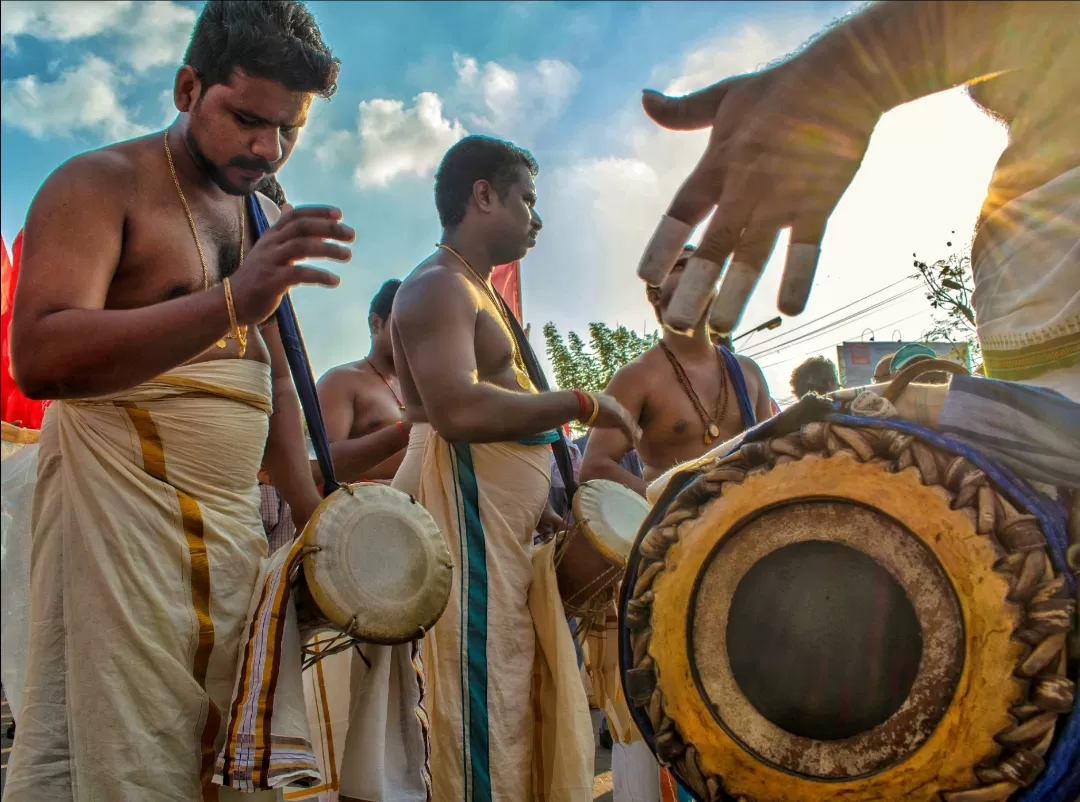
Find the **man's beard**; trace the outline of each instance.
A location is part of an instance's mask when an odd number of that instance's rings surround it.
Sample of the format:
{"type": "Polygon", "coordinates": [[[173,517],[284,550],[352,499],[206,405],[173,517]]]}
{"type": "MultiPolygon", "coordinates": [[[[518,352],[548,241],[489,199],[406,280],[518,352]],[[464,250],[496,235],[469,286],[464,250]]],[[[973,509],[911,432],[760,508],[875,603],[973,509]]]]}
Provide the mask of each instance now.
{"type": "Polygon", "coordinates": [[[266,174],[250,186],[238,185],[228,180],[223,170],[210,160],[201,150],[189,126],[185,132],[185,143],[193,162],[199,171],[223,191],[230,195],[245,196],[255,190],[255,185],[276,172],[278,166],[264,161],[257,163],[240,159],[235,159],[230,162],[230,166],[236,166],[247,169],[264,170],[266,174]]]}

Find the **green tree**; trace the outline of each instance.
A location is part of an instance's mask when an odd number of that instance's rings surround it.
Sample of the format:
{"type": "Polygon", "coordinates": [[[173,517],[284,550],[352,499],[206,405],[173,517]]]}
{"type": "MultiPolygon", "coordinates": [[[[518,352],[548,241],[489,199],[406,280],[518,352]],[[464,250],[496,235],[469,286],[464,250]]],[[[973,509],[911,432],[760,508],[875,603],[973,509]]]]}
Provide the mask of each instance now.
{"type": "Polygon", "coordinates": [[[973,285],[970,257],[968,253],[954,253],[929,265],[915,257],[914,265],[924,285],[926,298],[935,312],[933,326],[922,335],[925,341],[940,340],[967,343],[973,364],[981,364],[981,351],[976,333],[975,317],[971,304],[973,285]]]}
{"type": "MultiPolygon", "coordinates": [[[[643,353],[659,341],[659,332],[641,335],[620,325],[613,329],[603,323],[589,323],[589,341],[588,346],[579,334],[573,331],[567,333],[565,340],[551,321],[544,326],[544,334],[548,356],[554,370],[556,383],[560,389],[580,389],[586,392],[595,393],[603,391],[617,370],[643,353]]],[[[584,429],[572,424],[575,434],[584,434],[584,429]]]]}

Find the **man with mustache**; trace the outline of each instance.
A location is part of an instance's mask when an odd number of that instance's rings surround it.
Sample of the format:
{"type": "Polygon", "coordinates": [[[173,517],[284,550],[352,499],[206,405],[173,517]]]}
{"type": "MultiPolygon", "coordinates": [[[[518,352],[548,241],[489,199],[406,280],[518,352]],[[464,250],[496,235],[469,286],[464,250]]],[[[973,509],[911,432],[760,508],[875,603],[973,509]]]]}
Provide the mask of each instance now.
{"type": "Polygon", "coordinates": [[[279,209],[252,191],[291,154],[314,97],[334,94],[339,67],[309,11],[300,2],[210,0],[200,14],[172,92],[179,117],[167,130],[81,154],[58,168],[44,183],[30,207],[12,329],[14,376],[28,397],[55,399],[43,422],[33,521],[31,636],[19,740],[12,752],[5,790],[7,799],[131,801],[218,798],[212,783],[215,757],[223,741],[250,598],[267,548],[259,516],[257,476],[262,459],[301,528],[320,501],[308,463],[297,399],[273,315],[284,293],[300,283],[336,287],[337,276],[301,263],[320,258],[348,261],[353,234],[334,207],[279,209]],[[257,242],[254,227],[260,213],[274,223],[257,242]]]}
{"type": "MultiPolygon", "coordinates": [[[[727,348],[713,343],[707,323],[702,319],[691,335],[682,335],[665,328],[660,342],[616,372],[605,391],[617,399],[636,419],[642,432],[637,448],[644,475],[638,475],[625,469],[625,458],[635,445],[617,430],[595,431],[589,438],[582,461],[581,480],[604,479],[618,482],[645,497],[647,484],[675,464],[700,457],[713,446],[727,440],[774,413],[766,382],[758,366],[749,358],[732,354],[727,348]]],[[[664,798],[664,786],[675,786],[669,775],[661,769],[633,728],[619,729],[619,722],[627,722],[630,716],[620,692],[614,699],[596,700],[608,711],[613,730],[613,791],[616,801],[629,795],[658,801],[664,798]]],[[[662,319],[695,248],[686,245],[664,283],[646,290],[658,321],[662,319]]],[[[597,686],[617,688],[616,667],[609,657],[605,665],[593,665],[593,671],[609,671],[609,680],[597,686]]],[[[614,638],[609,634],[604,653],[614,656],[614,638]]]]}
{"type": "MultiPolygon", "coordinates": [[[[703,320],[690,336],[664,330],[660,343],[617,371],[605,392],[614,396],[635,417],[643,433],[637,448],[643,467],[643,477],[632,475],[619,463],[634,446],[616,430],[596,432],[591,435],[582,461],[581,480],[609,479],[623,484],[644,497],[646,485],[675,464],[696,458],[773,413],[767,383],[755,362],[712,343],[707,325],[703,320]]],[[[662,285],[647,290],[658,320],[662,319],[695,248],[687,245],[662,285]]]]}
{"type": "Polygon", "coordinates": [[[508,802],[532,798],[591,799],[593,741],[585,696],[570,635],[554,583],[551,543],[534,550],[533,533],[548,501],[550,444],[561,444],[559,428],[575,418],[597,428],[619,428],[633,442],[637,428],[621,405],[609,396],[591,397],[581,392],[541,392],[534,382],[543,381],[524,335],[489,281],[493,266],[521,259],[534,244],[542,225],[535,208],[537,163],[531,154],[505,141],[470,135],[448,150],[435,176],[435,201],[443,231],[438,249],[408,275],[395,298],[392,321],[395,362],[412,431],[408,450],[393,485],[416,496],[444,531],[454,563],[454,583],[446,612],[425,639],[424,663],[428,682],[434,800],[488,799],[508,802]]]}

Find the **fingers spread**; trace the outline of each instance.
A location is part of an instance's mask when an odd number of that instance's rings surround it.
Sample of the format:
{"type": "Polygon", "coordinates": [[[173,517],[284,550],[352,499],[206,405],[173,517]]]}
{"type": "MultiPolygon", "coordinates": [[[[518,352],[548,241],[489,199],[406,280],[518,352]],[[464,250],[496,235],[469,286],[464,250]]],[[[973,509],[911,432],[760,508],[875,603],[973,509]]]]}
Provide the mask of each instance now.
{"type": "Polygon", "coordinates": [[[672,331],[689,334],[693,332],[702,318],[722,269],[722,265],[695,255],[689,259],[669,304],[664,314],[664,324],[672,331]]]}
{"type": "Polygon", "coordinates": [[[644,252],[637,271],[638,276],[648,284],[658,286],[666,279],[681,253],[694,227],[690,225],[665,215],[662,219],[644,252]]]}
{"type": "Polygon", "coordinates": [[[302,237],[314,237],[335,240],[345,242],[352,242],[355,238],[355,231],[350,227],[332,218],[303,216],[292,218],[286,226],[282,228],[280,234],[283,238],[302,237]]]}
{"type": "Polygon", "coordinates": [[[726,164],[726,155],[722,147],[714,143],[710,142],[696,166],[677,191],[668,208],[667,215],[692,227],[704,220],[722,193],[726,164]]]}
{"type": "Polygon", "coordinates": [[[643,90],[642,105],[647,115],[661,126],[674,130],[693,130],[700,129],[712,124],[720,104],[723,100],[730,84],[723,81],[694,93],[680,97],[669,97],[653,90],[643,90]]]}
{"type": "Polygon", "coordinates": [[[290,285],[294,286],[301,284],[318,285],[328,287],[336,287],[340,282],[340,277],[331,272],[306,265],[295,265],[290,278],[290,285]]]}
{"type": "Polygon", "coordinates": [[[296,237],[290,239],[280,246],[282,255],[285,260],[294,263],[305,259],[322,258],[345,262],[350,260],[352,253],[351,249],[319,237],[296,237]]]}
{"type": "Polygon", "coordinates": [[[761,227],[752,221],[745,231],[734,252],[730,266],[721,283],[719,293],[710,310],[709,326],[712,330],[723,335],[730,334],[741,318],[748,300],[758,281],[775,244],[779,232],[777,228],[768,225],[761,227]]]}
{"type": "Polygon", "coordinates": [[[778,307],[781,312],[788,315],[798,315],[803,311],[808,300],[820,255],[820,246],[824,235],[826,218],[819,215],[805,215],[795,221],[792,226],[790,243],[778,298],[778,307]]]}

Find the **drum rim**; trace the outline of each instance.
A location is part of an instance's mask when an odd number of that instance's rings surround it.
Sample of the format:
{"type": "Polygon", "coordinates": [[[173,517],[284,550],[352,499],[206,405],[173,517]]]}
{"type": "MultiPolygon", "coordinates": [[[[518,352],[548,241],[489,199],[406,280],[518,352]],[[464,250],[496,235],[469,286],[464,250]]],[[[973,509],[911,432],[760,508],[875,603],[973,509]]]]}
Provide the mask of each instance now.
{"type": "MultiPolygon", "coordinates": [[[[580,484],[571,502],[571,509],[574,516],[575,524],[581,527],[581,531],[600,554],[620,570],[626,566],[627,558],[616,553],[610,546],[597,536],[589,524],[590,519],[581,512],[578,500],[582,498],[582,491],[588,492],[590,488],[600,491],[607,486],[618,489],[619,495],[628,495],[642,502],[646,510],[645,517],[647,518],[650,507],[647,501],[636,493],[623,485],[611,480],[601,479],[596,479],[584,482],[580,484]]],[[[631,550],[636,542],[636,536],[631,542],[631,550]]]]}
{"type": "Polygon", "coordinates": [[[431,514],[410,495],[380,484],[362,482],[342,485],[320,503],[306,525],[301,535],[305,547],[311,550],[303,557],[303,569],[306,586],[321,613],[334,629],[368,643],[384,645],[398,645],[420,638],[435,625],[446,609],[452,589],[452,561],[446,549],[445,571],[438,572],[445,575],[444,588],[438,603],[433,607],[431,615],[419,623],[419,629],[405,636],[387,637],[351,631],[355,616],[339,608],[335,602],[316,580],[316,557],[321,548],[316,541],[315,533],[322,515],[331,505],[331,500],[342,494],[353,496],[357,493],[376,493],[389,496],[388,491],[396,495],[410,498],[421,516],[427,518],[433,531],[441,533],[431,514]]]}
{"type": "MultiPolygon", "coordinates": [[[[630,628],[626,623],[636,587],[643,581],[641,547],[646,537],[681,506],[699,504],[711,497],[704,485],[703,475],[745,458],[751,466],[790,460],[790,442],[814,441],[816,445],[807,445],[807,450],[822,450],[828,439],[828,451],[851,449],[847,437],[858,430],[883,439],[891,437],[894,446],[902,440],[904,450],[934,450],[953,459],[945,471],[945,482],[957,508],[972,509],[973,499],[984,487],[996,494],[999,502],[1035,526],[1039,545],[1019,550],[1020,558],[1041,560],[1050,579],[1035,581],[1020,575],[1016,560],[1018,552],[1014,531],[1005,568],[995,563],[994,573],[1009,571],[1009,583],[1023,585],[1025,602],[1040,596],[1060,605],[1069,603],[1060,584],[1066,580],[1048,556],[1048,540],[1042,526],[1053,526],[1037,508],[1030,508],[1022,489],[1007,474],[998,476],[992,464],[976,452],[965,451],[935,433],[915,430],[886,421],[867,420],[865,426],[845,415],[833,420],[832,414],[821,414],[808,424],[744,442],[731,452],[705,466],[674,473],[642,526],[629,559],[619,599],[619,676],[632,718],[652,750],[656,754],[656,733],[641,699],[651,693],[651,685],[641,677],[631,677],[632,662],[630,628]],[[630,693],[636,689],[638,702],[630,693]]],[[[998,749],[991,766],[973,767],[979,789],[1006,784],[1014,790],[1035,780],[1041,770],[1041,760],[1036,756],[1037,764],[1017,762],[1023,755],[1016,752],[1019,746],[1005,746],[1010,738],[1016,739],[1023,727],[1039,723],[1039,754],[1043,754],[1049,746],[1056,725],[1071,709],[1074,697],[1064,676],[1055,676],[1042,685],[1038,700],[1032,695],[1027,710],[1041,711],[1056,710],[1048,725],[1043,715],[1008,728],[996,736],[1003,749],[998,749]]],[[[1063,673],[1064,632],[1040,636],[1039,649],[1026,648],[1016,670],[1017,677],[1030,678],[1040,662],[1043,667],[1057,660],[1063,673]]],[[[1060,626],[1061,611],[1037,611],[1042,626],[1060,626]]],[[[993,528],[999,545],[1005,545],[997,528],[993,528]]],[[[683,787],[690,787],[676,769],[676,775],[683,787]]],[[[710,790],[719,778],[709,780],[710,790]]],[[[824,784],[836,789],[837,782],[824,784]]],[[[1033,683],[1029,683],[1026,693],[1030,694],[1033,683]]]]}

